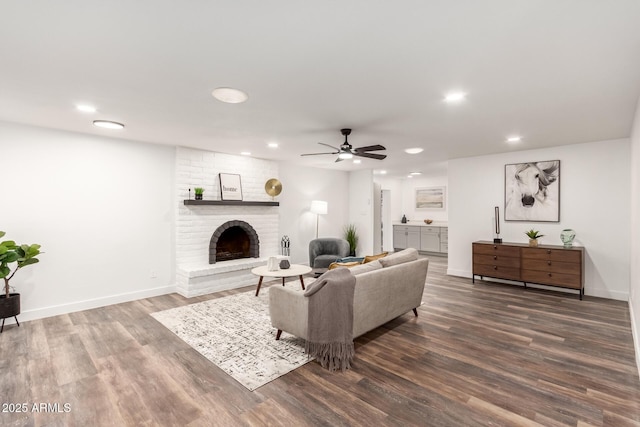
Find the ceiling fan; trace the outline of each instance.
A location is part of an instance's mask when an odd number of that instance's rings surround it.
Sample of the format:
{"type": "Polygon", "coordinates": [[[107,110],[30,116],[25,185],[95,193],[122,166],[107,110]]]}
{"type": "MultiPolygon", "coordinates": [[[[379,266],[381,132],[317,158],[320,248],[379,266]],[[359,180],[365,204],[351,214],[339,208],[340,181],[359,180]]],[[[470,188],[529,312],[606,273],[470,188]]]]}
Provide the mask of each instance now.
{"type": "Polygon", "coordinates": [[[369,151],[374,151],[387,150],[383,145],[375,145],[356,148],[354,149],[348,141],[348,137],[351,133],[351,129],[340,129],[346,140],[343,143],[339,148],[320,142],[318,143],[338,151],[327,153],[314,153],[302,154],[301,156],[321,155],[325,155],[329,154],[333,155],[337,154],[338,156],[335,162],[341,162],[339,161],[350,159],[354,156],[376,159],[377,160],[382,160],[386,158],[386,155],[381,154],[369,153],[369,151]]]}

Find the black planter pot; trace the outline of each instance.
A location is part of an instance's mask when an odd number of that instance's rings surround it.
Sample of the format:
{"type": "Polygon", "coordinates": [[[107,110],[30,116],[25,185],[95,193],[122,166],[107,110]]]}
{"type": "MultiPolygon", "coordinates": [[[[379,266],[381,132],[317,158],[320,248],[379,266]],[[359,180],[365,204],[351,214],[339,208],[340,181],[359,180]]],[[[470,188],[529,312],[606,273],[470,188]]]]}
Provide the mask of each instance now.
{"type": "Polygon", "coordinates": [[[203,198],[203,194],[195,194],[195,200],[202,200],[203,198]]]}
{"type": "Polygon", "coordinates": [[[2,320],[2,327],[0,327],[0,333],[2,333],[6,317],[7,318],[14,317],[18,326],[19,324],[17,319],[17,315],[20,314],[20,293],[10,293],[8,299],[5,294],[0,295],[0,317],[2,320]]]}

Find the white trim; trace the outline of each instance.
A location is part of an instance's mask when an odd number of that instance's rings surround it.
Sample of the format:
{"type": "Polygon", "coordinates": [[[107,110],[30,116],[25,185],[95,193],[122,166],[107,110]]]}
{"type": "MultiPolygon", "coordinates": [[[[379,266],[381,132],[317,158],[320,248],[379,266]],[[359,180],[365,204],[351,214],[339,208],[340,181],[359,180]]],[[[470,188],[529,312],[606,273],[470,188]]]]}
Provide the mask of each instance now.
{"type": "Polygon", "coordinates": [[[633,339],[635,351],[636,367],[638,370],[638,374],[640,377],[640,339],[639,332],[634,325],[637,325],[631,300],[629,300],[628,303],[630,316],[632,337],[633,339]]]}
{"type": "MultiPolygon", "coordinates": [[[[58,305],[23,311],[18,316],[18,322],[34,320],[96,308],[126,302],[152,297],[173,293],[175,292],[175,285],[161,287],[144,290],[82,301],[71,303],[58,305]]],[[[6,325],[15,324],[14,318],[7,318],[6,325]]]]}

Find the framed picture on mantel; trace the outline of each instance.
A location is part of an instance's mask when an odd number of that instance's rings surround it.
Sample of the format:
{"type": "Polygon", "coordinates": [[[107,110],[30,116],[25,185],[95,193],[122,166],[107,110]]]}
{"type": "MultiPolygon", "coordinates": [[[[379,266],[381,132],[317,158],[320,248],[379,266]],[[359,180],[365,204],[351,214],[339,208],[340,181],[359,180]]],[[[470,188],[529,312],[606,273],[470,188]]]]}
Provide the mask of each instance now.
{"type": "Polygon", "coordinates": [[[220,173],[219,176],[221,196],[221,200],[236,200],[241,201],[243,200],[241,183],[241,179],[240,175],[236,174],[230,174],[220,173]]]}

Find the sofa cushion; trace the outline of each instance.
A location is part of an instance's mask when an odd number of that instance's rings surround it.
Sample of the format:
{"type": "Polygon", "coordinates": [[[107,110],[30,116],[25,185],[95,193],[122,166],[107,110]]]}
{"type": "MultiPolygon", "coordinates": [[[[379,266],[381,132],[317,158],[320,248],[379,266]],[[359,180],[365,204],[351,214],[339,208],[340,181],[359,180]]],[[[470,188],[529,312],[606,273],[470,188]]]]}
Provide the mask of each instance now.
{"type": "Polygon", "coordinates": [[[335,262],[341,263],[352,262],[356,262],[361,263],[364,261],[365,257],[361,257],[349,256],[351,257],[346,257],[340,258],[335,262]]]}
{"type": "Polygon", "coordinates": [[[328,268],[328,270],[332,270],[336,268],[343,267],[349,268],[361,265],[361,263],[356,261],[354,262],[336,262],[338,261],[331,263],[328,268]]]}
{"type": "Polygon", "coordinates": [[[363,264],[371,262],[387,256],[388,254],[388,252],[382,252],[382,253],[375,255],[368,256],[370,255],[368,255],[364,257],[363,264]]]}
{"type": "Polygon", "coordinates": [[[382,265],[384,267],[388,267],[419,259],[418,258],[418,251],[414,248],[408,248],[401,251],[392,254],[378,260],[382,265]]]}
{"type": "Polygon", "coordinates": [[[356,275],[371,271],[377,270],[382,268],[382,264],[378,261],[380,260],[376,260],[365,264],[356,265],[356,266],[350,268],[351,274],[356,275]]]}

